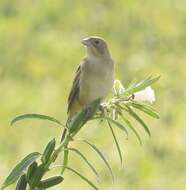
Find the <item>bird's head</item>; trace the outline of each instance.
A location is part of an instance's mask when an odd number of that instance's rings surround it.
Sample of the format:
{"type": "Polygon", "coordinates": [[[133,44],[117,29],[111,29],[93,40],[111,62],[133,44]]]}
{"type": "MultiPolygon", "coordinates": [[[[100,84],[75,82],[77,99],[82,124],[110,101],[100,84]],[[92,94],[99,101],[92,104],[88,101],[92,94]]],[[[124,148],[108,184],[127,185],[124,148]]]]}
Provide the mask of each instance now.
{"type": "Polygon", "coordinates": [[[109,59],[110,55],[107,44],[106,44],[105,40],[102,39],[102,38],[94,36],[92,36],[90,37],[84,38],[82,41],[82,43],[85,47],[86,45],[87,54],[88,56],[103,57],[108,57],[109,59]]]}

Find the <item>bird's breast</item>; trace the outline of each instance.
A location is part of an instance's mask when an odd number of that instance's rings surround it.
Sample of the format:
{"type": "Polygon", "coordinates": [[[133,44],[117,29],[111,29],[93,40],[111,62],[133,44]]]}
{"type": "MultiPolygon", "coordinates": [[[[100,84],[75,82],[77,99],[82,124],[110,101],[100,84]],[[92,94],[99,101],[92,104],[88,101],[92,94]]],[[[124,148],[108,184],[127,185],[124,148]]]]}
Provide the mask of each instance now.
{"type": "Polygon", "coordinates": [[[110,91],[111,91],[113,84],[114,77],[113,74],[113,65],[109,64],[105,64],[97,62],[95,63],[87,64],[82,72],[82,74],[80,82],[80,92],[79,96],[80,102],[84,103],[82,104],[87,104],[94,100],[98,98],[105,98],[110,91]]]}

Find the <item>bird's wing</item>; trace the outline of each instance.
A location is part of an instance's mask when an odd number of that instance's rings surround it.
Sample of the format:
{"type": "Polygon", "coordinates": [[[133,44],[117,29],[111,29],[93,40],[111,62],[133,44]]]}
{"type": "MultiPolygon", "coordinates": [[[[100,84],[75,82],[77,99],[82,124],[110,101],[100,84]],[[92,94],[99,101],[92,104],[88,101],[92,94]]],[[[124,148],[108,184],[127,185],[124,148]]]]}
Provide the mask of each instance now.
{"type": "Polygon", "coordinates": [[[68,107],[67,112],[68,114],[70,110],[72,105],[73,105],[74,101],[74,100],[78,100],[79,96],[80,86],[79,82],[80,84],[81,69],[82,64],[81,63],[78,67],[78,70],[77,68],[76,72],[73,82],[70,93],[68,99],[68,107]]]}

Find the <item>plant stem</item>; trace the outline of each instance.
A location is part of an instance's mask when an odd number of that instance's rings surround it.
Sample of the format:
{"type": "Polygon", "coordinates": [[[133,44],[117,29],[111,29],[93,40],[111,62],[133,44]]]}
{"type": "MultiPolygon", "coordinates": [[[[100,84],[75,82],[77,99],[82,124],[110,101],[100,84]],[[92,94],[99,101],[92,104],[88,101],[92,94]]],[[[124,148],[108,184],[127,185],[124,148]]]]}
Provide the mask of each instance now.
{"type": "Polygon", "coordinates": [[[66,150],[67,146],[63,147],[65,148],[64,153],[63,164],[62,163],[63,166],[61,172],[61,174],[63,174],[66,168],[68,161],[69,150],[67,148],[66,150]]]}
{"type": "MultiPolygon", "coordinates": [[[[46,168],[50,168],[49,167],[54,161],[55,163],[55,161],[62,150],[63,149],[66,147],[67,147],[68,144],[71,140],[71,138],[68,134],[67,136],[64,140],[58,147],[54,152],[47,165],[46,168]]],[[[62,169],[62,173],[64,173],[65,169],[66,169],[64,165],[62,169]]],[[[64,159],[69,159],[67,157],[64,159]]]]}

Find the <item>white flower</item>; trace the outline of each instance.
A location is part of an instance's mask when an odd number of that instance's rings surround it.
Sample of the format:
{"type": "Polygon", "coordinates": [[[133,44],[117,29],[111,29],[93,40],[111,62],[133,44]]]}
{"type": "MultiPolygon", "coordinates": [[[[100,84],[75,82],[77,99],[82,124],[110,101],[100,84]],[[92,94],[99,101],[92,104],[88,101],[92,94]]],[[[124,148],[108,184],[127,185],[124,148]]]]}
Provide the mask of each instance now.
{"type": "Polygon", "coordinates": [[[114,83],[114,93],[115,95],[119,95],[123,93],[125,90],[125,89],[121,82],[119,81],[121,80],[115,80],[114,83]]]}
{"type": "Polygon", "coordinates": [[[152,104],[155,100],[155,93],[153,89],[149,86],[150,87],[148,87],[141,91],[134,93],[134,100],[139,101],[150,102],[152,104]]]}
{"type": "MultiPolygon", "coordinates": [[[[156,99],[155,98],[155,93],[153,89],[149,86],[147,87],[143,90],[139,91],[135,93],[134,94],[134,99],[135,101],[148,102],[152,104],[156,99]]],[[[120,95],[124,93],[126,89],[125,88],[120,81],[121,80],[115,80],[114,82],[113,91],[114,89],[114,94],[116,95],[120,95]]]]}

